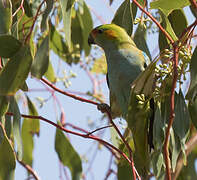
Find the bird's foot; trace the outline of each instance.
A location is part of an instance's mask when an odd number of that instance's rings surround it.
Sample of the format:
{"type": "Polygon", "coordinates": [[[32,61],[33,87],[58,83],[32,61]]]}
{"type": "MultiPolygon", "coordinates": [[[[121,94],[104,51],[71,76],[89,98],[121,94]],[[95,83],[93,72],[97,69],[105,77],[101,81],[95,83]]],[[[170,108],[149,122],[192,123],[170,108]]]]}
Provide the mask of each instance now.
{"type": "Polygon", "coordinates": [[[104,103],[100,103],[102,104],[97,105],[97,109],[101,111],[103,113],[107,112],[111,112],[111,109],[109,105],[104,103]]]}

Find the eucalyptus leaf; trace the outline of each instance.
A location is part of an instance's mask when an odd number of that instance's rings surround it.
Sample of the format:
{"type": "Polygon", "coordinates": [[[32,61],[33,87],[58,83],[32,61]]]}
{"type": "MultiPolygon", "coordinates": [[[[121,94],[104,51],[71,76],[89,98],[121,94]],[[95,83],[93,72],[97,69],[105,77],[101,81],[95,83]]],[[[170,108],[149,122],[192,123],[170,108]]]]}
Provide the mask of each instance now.
{"type": "Polygon", "coordinates": [[[131,36],[133,29],[133,21],[132,6],[130,2],[130,0],[124,0],[122,4],[120,6],[116,12],[112,21],[112,23],[116,24],[124,28],[130,36],[131,36]]]}
{"type": "Polygon", "coordinates": [[[3,68],[1,72],[0,73],[0,84],[4,84],[4,86],[0,86],[0,94],[3,95],[12,95],[16,93],[24,83],[27,77],[31,67],[32,62],[32,58],[31,54],[30,49],[28,46],[24,46],[20,48],[20,51],[15,54],[3,68]]]}
{"type": "Polygon", "coordinates": [[[80,180],[81,172],[82,174],[82,164],[81,160],[79,156],[72,146],[69,141],[61,130],[57,129],[56,128],[55,143],[55,149],[60,161],[66,166],[68,167],[71,172],[72,178],[72,180],[80,180]]]}
{"type": "Polygon", "coordinates": [[[11,1],[9,0],[0,0],[0,34],[5,34],[9,33],[11,27],[12,21],[12,10],[11,6],[12,8],[11,1]]]}
{"type": "Polygon", "coordinates": [[[7,58],[9,58],[15,55],[20,49],[22,45],[23,44],[14,37],[10,35],[0,35],[0,42],[1,46],[0,51],[0,57],[7,58]]]}
{"type": "Polygon", "coordinates": [[[46,36],[42,42],[36,53],[34,60],[32,64],[31,71],[32,76],[37,77],[35,78],[41,79],[43,75],[44,75],[48,68],[49,62],[49,36],[46,36]]]}

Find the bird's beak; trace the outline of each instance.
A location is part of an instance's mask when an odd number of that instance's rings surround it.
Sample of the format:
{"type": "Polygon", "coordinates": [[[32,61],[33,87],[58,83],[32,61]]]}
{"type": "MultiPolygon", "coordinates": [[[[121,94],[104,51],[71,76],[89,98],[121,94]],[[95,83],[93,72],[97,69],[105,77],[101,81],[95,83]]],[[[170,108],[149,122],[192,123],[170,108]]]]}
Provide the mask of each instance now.
{"type": "Polygon", "coordinates": [[[95,44],[94,39],[91,33],[90,32],[88,39],[88,43],[89,45],[94,44],[95,44]]]}

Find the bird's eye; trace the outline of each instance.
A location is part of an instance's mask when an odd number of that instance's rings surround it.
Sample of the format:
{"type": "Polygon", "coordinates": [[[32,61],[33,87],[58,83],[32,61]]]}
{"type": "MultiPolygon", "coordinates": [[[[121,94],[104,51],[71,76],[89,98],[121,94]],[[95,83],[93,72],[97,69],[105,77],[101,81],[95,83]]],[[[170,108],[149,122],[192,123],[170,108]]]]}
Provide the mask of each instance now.
{"type": "Polygon", "coordinates": [[[98,32],[100,34],[104,33],[103,32],[103,30],[99,29],[98,32]]]}

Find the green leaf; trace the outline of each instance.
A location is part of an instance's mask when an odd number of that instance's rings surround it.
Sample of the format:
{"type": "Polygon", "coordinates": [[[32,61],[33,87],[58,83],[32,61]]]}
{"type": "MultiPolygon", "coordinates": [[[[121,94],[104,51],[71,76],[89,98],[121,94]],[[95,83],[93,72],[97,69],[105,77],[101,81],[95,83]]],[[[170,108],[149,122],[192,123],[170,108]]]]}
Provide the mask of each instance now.
{"type": "Polygon", "coordinates": [[[185,100],[181,91],[181,89],[179,93],[179,94],[175,96],[175,103],[176,101],[175,108],[175,117],[173,123],[173,128],[175,133],[176,133],[180,140],[185,139],[186,139],[187,136],[189,131],[190,125],[190,118],[187,106],[185,102],[185,100]]]}
{"type": "Polygon", "coordinates": [[[66,166],[70,169],[72,176],[72,180],[79,180],[82,172],[82,167],[81,160],[79,156],[72,146],[69,141],[61,130],[57,129],[56,128],[55,145],[55,149],[58,155],[60,161],[66,166]]]}
{"type": "Polygon", "coordinates": [[[172,153],[171,157],[172,155],[171,160],[172,170],[174,171],[176,167],[177,161],[178,158],[181,151],[181,146],[179,137],[175,134],[177,133],[174,133],[173,129],[171,129],[170,140],[170,148],[172,153]]]}
{"type": "MultiPolygon", "coordinates": [[[[39,135],[40,127],[40,123],[39,119],[35,119],[31,118],[32,119],[28,119],[29,123],[31,127],[31,134],[35,134],[39,135]]],[[[38,113],[35,106],[32,102],[28,97],[29,96],[26,96],[28,105],[29,113],[29,115],[36,116],[38,116],[38,113]]]]}
{"type": "Polygon", "coordinates": [[[73,5],[75,1],[76,0],[60,0],[60,2],[63,18],[64,29],[66,42],[68,46],[68,49],[70,52],[71,48],[71,12],[73,5]]]}
{"type": "Polygon", "coordinates": [[[189,0],[175,0],[177,1],[171,0],[155,0],[157,1],[152,1],[150,4],[150,8],[153,9],[161,9],[166,16],[168,16],[170,12],[171,12],[176,9],[180,9],[186,6],[190,5],[190,4],[189,0]]]}
{"type": "Polygon", "coordinates": [[[10,58],[11,57],[18,52],[22,45],[17,39],[10,35],[0,35],[0,42],[1,46],[0,51],[0,57],[6,58],[10,58]]]}
{"type": "Polygon", "coordinates": [[[169,14],[168,18],[175,33],[177,37],[180,37],[185,28],[187,28],[188,23],[185,15],[183,10],[181,9],[176,9],[178,10],[174,10],[169,14]]]}
{"type": "Polygon", "coordinates": [[[126,160],[122,159],[118,162],[118,173],[117,171],[118,180],[133,180],[133,176],[131,167],[126,160]]]}
{"type": "Polygon", "coordinates": [[[8,110],[9,104],[8,97],[4,96],[0,96],[0,117],[4,115],[8,110]]]}
{"type": "Polygon", "coordinates": [[[83,39],[83,46],[82,46],[85,52],[86,56],[88,56],[90,51],[90,45],[89,47],[88,42],[87,40],[90,32],[93,28],[93,23],[92,19],[91,14],[88,7],[87,6],[85,2],[83,4],[83,9],[84,7],[83,13],[80,13],[79,20],[82,31],[83,39]]]}
{"type": "Polygon", "coordinates": [[[20,87],[21,90],[24,91],[28,91],[28,86],[26,82],[23,82],[25,83],[21,86],[20,87]]]}
{"type": "Polygon", "coordinates": [[[148,96],[152,95],[154,82],[155,68],[158,61],[158,59],[156,60],[151,62],[145,70],[145,71],[142,72],[131,85],[132,89],[131,91],[135,92],[137,94],[145,94],[143,95],[148,96]]]}
{"type": "Polygon", "coordinates": [[[155,114],[154,120],[153,131],[153,142],[155,149],[160,150],[158,149],[162,148],[163,143],[165,138],[165,123],[162,118],[161,113],[161,111],[158,105],[155,109],[156,109],[155,114]]]}
{"type": "Polygon", "coordinates": [[[192,100],[190,101],[194,101],[196,97],[197,93],[197,60],[196,62],[197,56],[197,47],[196,47],[193,53],[191,58],[190,69],[190,74],[191,80],[188,92],[187,93],[186,98],[192,100]]]}
{"type": "MultiPolygon", "coordinates": [[[[23,156],[22,161],[27,164],[31,166],[32,166],[33,158],[33,154],[34,144],[33,135],[36,134],[38,135],[40,130],[40,123],[38,119],[34,119],[32,118],[26,119],[26,117],[23,121],[22,128],[22,133],[23,151],[23,156]]],[[[29,113],[29,115],[38,116],[38,114],[35,106],[28,97],[29,96],[26,96],[28,105],[29,113]]]]}
{"type": "Polygon", "coordinates": [[[21,160],[22,158],[23,153],[22,146],[21,128],[21,117],[19,108],[17,103],[14,97],[11,97],[10,106],[10,110],[13,114],[13,132],[14,138],[16,142],[17,146],[17,151],[18,159],[21,160]]]}
{"type": "Polygon", "coordinates": [[[23,46],[25,47],[21,47],[20,51],[15,54],[3,68],[0,74],[0,84],[4,84],[4,86],[0,86],[0,95],[11,95],[15,94],[24,83],[27,77],[31,67],[32,62],[32,58],[30,50],[31,49],[27,46],[23,46]]]}
{"type": "Polygon", "coordinates": [[[14,172],[16,165],[16,158],[14,152],[14,150],[5,132],[2,128],[2,126],[0,126],[0,133],[2,136],[2,141],[0,143],[0,180],[14,180],[14,172]]]}
{"type": "Polygon", "coordinates": [[[43,75],[44,75],[48,68],[49,60],[49,36],[46,36],[42,42],[36,53],[34,60],[32,64],[31,71],[32,76],[37,77],[35,78],[41,79],[43,75]]]}
{"type": "Polygon", "coordinates": [[[53,2],[55,1],[51,0],[47,0],[46,3],[46,9],[45,9],[42,17],[41,26],[41,32],[44,32],[46,30],[47,24],[47,20],[50,13],[53,7],[53,2]]]}
{"type": "Polygon", "coordinates": [[[196,129],[197,129],[197,117],[196,119],[197,115],[197,97],[194,102],[190,101],[189,102],[188,109],[190,114],[191,120],[196,129]]]}
{"type": "Polygon", "coordinates": [[[49,59],[49,63],[48,68],[45,74],[44,75],[50,82],[55,83],[57,78],[56,77],[53,67],[50,60],[49,59]]]}
{"type": "Polygon", "coordinates": [[[137,47],[141,50],[146,53],[146,54],[149,58],[150,60],[152,59],[151,56],[148,46],[146,42],[146,32],[147,32],[144,26],[144,25],[143,21],[142,23],[139,23],[134,35],[134,38],[133,39],[137,47]]]}
{"type": "Polygon", "coordinates": [[[131,0],[124,0],[124,1],[120,6],[116,12],[114,17],[112,21],[112,23],[116,24],[124,28],[130,36],[131,36],[133,29],[133,20],[132,7],[130,1],[131,0]]]}
{"type": "Polygon", "coordinates": [[[190,180],[197,179],[197,175],[195,165],[197,157],[196,153],[192,152],[193,153],[189,154],[187,158],[188,160],[187,166],[183,166],[183,168],[182,168],[180,173],[177,179],[178,180],[187,180],[185,179],[190,180]]]}
{"type": "MultiPolygon", "coordinates": [[[[7,0],[0,0],[0,34],[5,34],[9,32],[11,27],[12,21],[12,10],[11,1],[7,0]]],[[[2,46],[1,47],[2,49],[2,46]]]]}
{"type": "MultiPolygon", "coordinates": [[[[161,31],[160,29],[159,31],[159,40],[158,38],[159,42],[159,46],[160,52],[164,50],[164,49],[168,49],[169,47],[169,45],[166,37],[161,31]]],[[[163,24],[165,23],[161,23],[161,24],[163,28],[163,24]]]]}
{"type": "Polygon", "coordinates": [[[155,177],[157,177],[157,179],[160,174],[162,167],[164,163],[164,161],[162,151],[158,150],[160,151],[154,151],[152,155],[152,162],[153,170],[155,177]]]}
{"type": "Polygon", "coordinates": [[[94,61],[93,67],[91,68],[91,72],[98,74],[107,74],[107,65],[105,56],[101,56],[101,57],[95,60],[94,61]]]}
{"type": "Polygon", "coordinates": [[[165,14],[161,11],[159,11],[160,15],[162,19],[162,23],[163,27],[168,33],[174,41],[177,41],[178,39],[171,25],[169,20],[165,14]]]}

